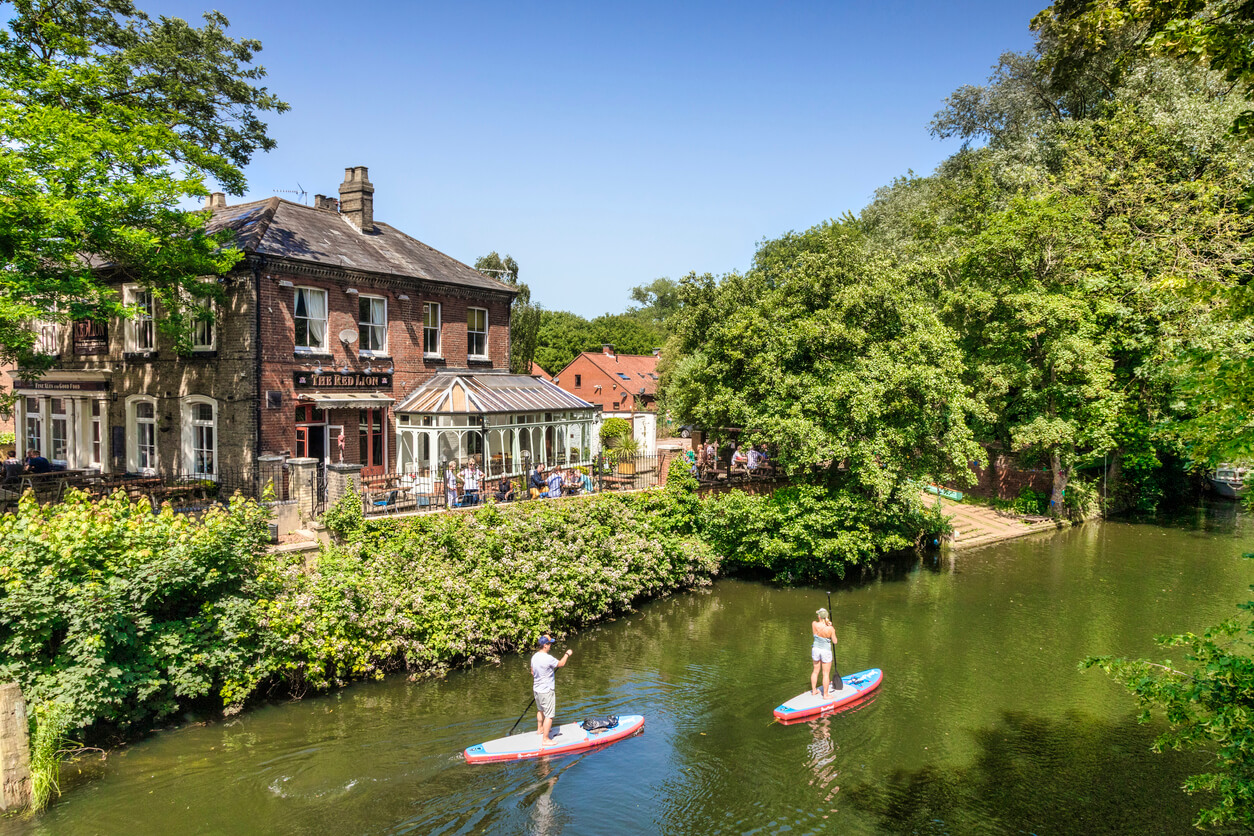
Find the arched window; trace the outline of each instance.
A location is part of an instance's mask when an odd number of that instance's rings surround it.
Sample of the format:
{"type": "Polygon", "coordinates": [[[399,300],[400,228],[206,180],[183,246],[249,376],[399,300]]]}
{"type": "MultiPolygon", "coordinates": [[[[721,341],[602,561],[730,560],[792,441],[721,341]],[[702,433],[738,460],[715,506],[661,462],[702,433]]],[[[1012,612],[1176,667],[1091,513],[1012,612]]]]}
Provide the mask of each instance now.
{"type": "Polygon", "coordinates": [[[217,401],[203,396],[191,396],[183,399],[183,456],[184,468],[188,474],[195,477],[214,480],[218,479],[217,454],[217,401]]]}
{"type": "Polygon", "coordinates": [[[156,474],[158,466],[158,455],[156,443],[157,417],[157,403],[154,397],[138,395],[127,398],[127,471],[151,475],[156,474]]]}

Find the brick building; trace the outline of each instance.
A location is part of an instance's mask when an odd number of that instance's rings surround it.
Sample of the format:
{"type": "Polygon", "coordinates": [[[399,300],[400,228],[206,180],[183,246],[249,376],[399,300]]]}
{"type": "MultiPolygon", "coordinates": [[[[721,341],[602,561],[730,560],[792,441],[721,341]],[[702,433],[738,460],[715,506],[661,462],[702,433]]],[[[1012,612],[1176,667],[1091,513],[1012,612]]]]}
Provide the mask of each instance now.
{"type": "MultiPolygon", "coordinates": [[[[296,458],[361,464],[363,476],[396,472],[398,456],[396,406],[438,375],[470,378],[490,376],[496,388],[534,387],[533,377],[508,375],[510,305],[516,292],[512,286],[484,274],[373,218],[373,189],[366,167],[347,168],[338,199],[317,195],[312,207],[277,198],[228,206],[220,193],[209,198],[210,232],[229,230],[245,256],[231,273],[219,279],[227,298],[212,323],[198,323],[190,354],[177,354],[154,324],[162,312],[143,288],[121,283],[117,291],[143,313],[136,320],[49,326],[48,350],[59,357],[54,369],[35,380],[13,372],[18,401],[18,441],[72,467],[98,468],[106,472],[204,477],[247,490],[258,480],[258,461],[296,458]]],[[[538,421],[559,407],[562,420],[592,420],[592,408],[546,384],[527,401],[538,421]]],[[[457,414],[407,416],[405,422],[451,422],[470,429],[485,423],[464,400],[457,414]]],[[[483,453],[483,432],[443,445],[448,457],[483,453]]]]}
{"type": "Polygon", "coordinates": [[[613,345],[602,346],[602,352],[582,352],[553,378],[553,382],[566,391],[601,408],[604,417],[620,417],[630,421],[642,454],[651,455],[656,452],[658,362],[660,350],[655,349],[651,355],[629,355],[615,354],[613,345]]]}

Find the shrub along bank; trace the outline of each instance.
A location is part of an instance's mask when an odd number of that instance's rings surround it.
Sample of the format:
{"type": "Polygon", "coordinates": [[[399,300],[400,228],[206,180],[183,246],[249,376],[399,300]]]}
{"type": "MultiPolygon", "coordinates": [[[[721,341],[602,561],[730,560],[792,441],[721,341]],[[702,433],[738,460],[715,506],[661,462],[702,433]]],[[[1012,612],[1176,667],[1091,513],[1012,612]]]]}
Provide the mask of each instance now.
{"type": "Polygon", "coordinates": [[[273,554],[267,548],[267,516],[256,502],[240,499],[197,520],[165,510],[158,515],[118,494],[98,502],[78,493],[47,507],[25,499],[15,514],[0,516],[0,676],[20,682],[36,716],[59,716],[73,736],[95,742],[129,736],[192,708],[235,710],[256,694],[297,695],[395,671],[435,673],[528,647],[541,631],[567,632],[673,591],[706,585],[724,568],[787,580],[825,577],[909,545],[928,520],[905,505],[875,516],[840,493],[804,486],[761,498],[734,493],[700,500],[687,469],[677,463],[664,490],[623,495],[603,494],[570,501],[489,505],[472,512],[365,521],[354,499],[333,508],[325,518],[338,536],[311,567],[299,556],[273,554]]]}

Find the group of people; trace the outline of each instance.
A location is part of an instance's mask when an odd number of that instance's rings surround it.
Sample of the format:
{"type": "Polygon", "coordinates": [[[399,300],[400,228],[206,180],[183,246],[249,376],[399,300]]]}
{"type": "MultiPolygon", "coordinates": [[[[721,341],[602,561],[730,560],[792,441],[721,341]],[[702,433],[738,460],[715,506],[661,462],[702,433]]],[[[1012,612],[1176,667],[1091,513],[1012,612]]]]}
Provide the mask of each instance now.
{"type": "MultiPolygon", "coordinates": [[[[471,457],[459,471],[457,460],[450,460],[447,464],[443,479],[446,506],[452,508],[479,504],[482,500],[482,494],[491,487],[476,458],[471,457]]],[[[527,491],[530,498],[555,497],[593,491],[591,479],[587,474],[574,469],[563,470],[557,467],[547,471],[544,463],[537,463],[529,474],[527,481],[527,491]]],[[[502,476],[496,483],[493,495],[497,502],[510,502],[517,498],[514,482],[509,476],[502,476]]]]}
{"type": "MultiPolygon", "coordinates": [[[[764,445],[738,446],[733,445],[728,458],[729,464],[729,473],[751,474],[772,466],[764,445]]],[[[693,475],[699,478],[708,478],[709,474],[717,470],[718,452],[714,442],[710,441],[698,447],[695,454],[690,451],[688,455],[693,475]]]]}
{"type": "Polygon", "coordinates": [[[590,476],[572,468],[565,470],[554,468],[547,470],[543,463],[537,463],[529,475],[527,485],[530,498],[554,498],[566,495],[591,492],[593,488],[590,476]]]}
{"type": "MultiPolygon", "coordinates": [[[[530,658],[530,670],[533,677],[533,696],[537,709],[537,731],[543,747],[556,744],[550,734],[556,711],[555,672],[566,665],[573,651],[568,648],[559,659],[548,652],[555,641],[546,633],[538,639],[536,652],[530,658]]],[[[844,688],[834,662],[834,646],[837,642],[836,633],[827,608],[819,608],[811,625],[812,638],[811,655],[813,666],[811,677],[811,694],[825,698],[833,696],[832,675],[835,671],[836,690],[844,688]],[[820,673],[822,677],[821,692],[819,688],[820,673]]]]}
{"type": "Polygon", "coordinates": [[[53,464],[35,448],[30,448],[27,452],[25,459],[19,462],[15,450],[8,451],[5,463],[12,465],[20,464],[22,473],[40,474],[52,472],[53,464]]]}

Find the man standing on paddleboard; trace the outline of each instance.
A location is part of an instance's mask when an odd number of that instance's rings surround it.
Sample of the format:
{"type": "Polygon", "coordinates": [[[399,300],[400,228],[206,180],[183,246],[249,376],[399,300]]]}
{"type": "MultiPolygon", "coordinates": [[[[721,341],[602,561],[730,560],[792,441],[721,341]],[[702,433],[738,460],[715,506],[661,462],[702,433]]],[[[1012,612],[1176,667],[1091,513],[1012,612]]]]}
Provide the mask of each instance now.
{"type": "Polygon", "coordinates": [[[537,642],[538,650],[531,658],[530,664],[533,677],[533,692],[537,708],[537,731],[541,739],[541,745],[551,745],[555,743],[549,736],[556,710],[555,685],[555,672],[557,668],[564,667],[573,650],[567,649],[560,660],[549,654],[547,649],[555,642],[549,635],[542,635],[537,642]]]}
{"type": "MultiPolygon", "coordinates": [[[[816,613],[817,618],[812,623],[812,654],[813,668],[811,678],[811,695],[819,695],[818,680],[821,668],[823,686],[821,695],[825,698],[831,696],[831,675],[834,665],[834,646],[837,641],[835,630],[826,608],[819,608],[816,613]]],[[[837,671],[837,689],[843,687],[837,671]]]]}

